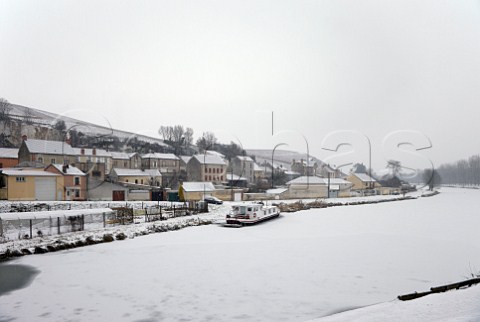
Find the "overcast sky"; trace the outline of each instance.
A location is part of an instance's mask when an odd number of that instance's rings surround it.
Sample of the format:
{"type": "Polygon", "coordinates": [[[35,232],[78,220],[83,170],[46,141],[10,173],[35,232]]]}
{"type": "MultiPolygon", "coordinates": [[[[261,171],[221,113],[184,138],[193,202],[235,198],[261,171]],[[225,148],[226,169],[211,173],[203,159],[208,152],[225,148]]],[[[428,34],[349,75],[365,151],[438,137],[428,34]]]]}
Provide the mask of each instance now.
{"type": "Polygon", "coordinates": [[[246,148],[273,148],[276,144],[286,143],[278,148],[305,152],[307,143],[311,154],[338,164],[345,161],[321,147],[333,147],[342,141],[352,143],[354,148],[342,147],[339,152],[355,151],[344,159],[368,163],[368,137],[372,147],[374,167],[382,166],[386,159],[395,158],[412,167],[428,166],[428,158],[436,165],[480,153],[480,1],[224,1],[50,1],[0,0],[0,96],[14,103],[58,113],[117,128],[156,136],[160,126],[180,124],[193,128],[197,138],[203,131],[213,131],[223,142],[236,141],[246,148]],[[427,146],[430,139],[432,148],[410,155],[395,148],[398,143],[413,142],[408,151],[427,146]]]}

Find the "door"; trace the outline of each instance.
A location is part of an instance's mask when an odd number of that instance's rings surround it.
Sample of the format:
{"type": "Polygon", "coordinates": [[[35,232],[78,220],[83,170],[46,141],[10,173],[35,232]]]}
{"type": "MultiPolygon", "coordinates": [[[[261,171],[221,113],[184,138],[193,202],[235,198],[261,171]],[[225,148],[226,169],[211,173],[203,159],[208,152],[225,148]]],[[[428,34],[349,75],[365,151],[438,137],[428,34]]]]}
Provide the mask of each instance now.
{"type": "Polygon", "coordinates": [[[35,178],[35,199],[41,201],[52,201],[56,200],[56,178],[35,178]]]}
{"type": "Polygon", "coordinates": [[[125,201],[125,191],[121,191],[122,190],[118,191],[113,191],[112,194],[112,200],[115,201],[125,201]]]}

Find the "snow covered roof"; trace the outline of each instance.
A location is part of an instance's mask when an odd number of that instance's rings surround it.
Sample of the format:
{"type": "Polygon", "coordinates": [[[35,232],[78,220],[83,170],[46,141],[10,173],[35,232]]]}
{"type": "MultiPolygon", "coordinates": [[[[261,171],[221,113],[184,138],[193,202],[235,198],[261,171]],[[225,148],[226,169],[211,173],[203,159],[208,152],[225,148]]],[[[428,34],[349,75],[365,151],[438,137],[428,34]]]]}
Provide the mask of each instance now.
{"type": "Polygon", "coordinates": [[[61,164],[51,164],[49,167],[51,166],[55,168],[64,175],[81,176],[85,176],[85,173],[84,173],[79,169],[76,167],[69,165],[66,168],[66,172],[63,171],[63,165],[61,164]]]}
{"type": "Polygon", "coordinates": [[[142,156],[142,159],[152,159],[169,160],[179,160],[179,157],[171,153],[149,153],[142,156]]]}
{"type": "Polygon", "coordinates": [[[162,176],[161,172],[157,169],[146,169],[142,172],[144,172],[148,174],[152,177],[158,177],[162,176]]]}
{"type": "Polygon", "coordinates": [[[225,161],[223,159],[216,155],[212,155],[204,154],[203,155],[198,154],[193,156],[193,158],[194,158],[200,162],[200,164],[207,164],[222,165],[226,165],[225,161]]]}
{"type": "Polygon", "coordinates": [[[204,191],[207,192],[211,192],[215,190],[215,189],[214,185],[210,182],[184,182],[181,186],[185,192],[202,192],[204,191]]]}
{"type": "Polygon", "coordinates": [[[140,169],[132,169],[118,168],[114,168],[110,171],[118,176],[140,176],[138,177],[145,176],[151,177],[154,176],[161,176],[160,172],[156,169],[150,169],[154,172],[145,170],[143,171],[140,169]]]}
{"type": "Polygon", "coordinates": [[[321,178],[314,176],[302,176],[285,183],[288,185],[302,185],[306,184],[319,185],[325,185],[323,178],[321,178]]]}
{"type": "Polygon", "coordinates": [[[250,162],[254,162],[254,160],[249,156],[237,156],[235,157],[242,161],[250,162]]]}
{"type": "Polygon", "coordinates": [[[269,194],[280,194],[285,192],[288,191],[288,188],[276,188],[274,189],[270,189],[266,190],[266,193],[269,194]]]}
{"type": "Polygon", "coordinates": [[[186,164],[189,162],[192,157],[190,156],[180,156],[180,159],[186,164]]]}
{"type": "Polygon", "coordinates": [[[19,149],[17,148],[0,148],[0,158],[11,159],[18,159],[18,153],[19,149]]]}
{"type": "Polygon", "coordinates": [[[226,157],[222,154],[216,151],[210,150],[206,150],[204,153],[208,155],[211,155],[219,157],[223,159],[226,157]]]}
{"type": "MultiPolygon", "coordinates": [[[[303,185],[307,184],[320,185],[328,185],[329,181],[329,179],[327,178],[322,178],[315,176],[302,176],[285,183],[288,185],[303,185]]],[[[340,178],[330,178],[330,186],[331,185],[350,185],[352,184],[348,181],[344,180],[340,178]]]]}
{"type": "Polygon", "coordinates": [[[112,157],[112,159],[117,159],[128,160],[134,156],[138,153],[133,152],[135,153],[116,152],[110,152],[112,157]]]}
{"type": "Polygon", "coordinates": [[[2,174],[9,176],[38,176],[51,177],[60,176],[57,174],[53,173],[42,170],[44,169],[37,170],[31,169],[11,168],[3,168],[5,169],[0,169],[2,174]]]}
{"type": "Polygon", "coordinates": [[[74,150],[71,145],[65,142],[61,141],[38,140],[34,139],[28,139],[23,141],[28,149],[29,153],[63,155],[74,155],[76,154],[74,150]]]}
{"type": "Polygon", "coordinates": [[[363,173],[353,173],[353,175],[354,175],[358,178],[363,182],[378,182],[373,178],[368,175],[369,174],[363,173]]]}
{"type": "Polygon", "coordinates": [[[238,181],[247,181],[247,179],[238,175],[229,173],[226,175],[226,179],[228,180],[235,181],[233,180],[238,181]]]}
{"type": "Polygon", "coordinates": [[[100,157],[111,157],[113,153],[103,149],[96,149],[95,147],[95,155],[93,152],[94,149],[92,148],[73,148],[77,156],[85,155],[86,156],[95,156],[93,155],[100,157]],[[82,155],[82,149],[84,153],[82,155]]]}
{"type": "Polygon", "coordinates": [[[264,167],[260,167],[257,163],[254,163],[254,171],[264,171],[265,169],[264,167]]]}

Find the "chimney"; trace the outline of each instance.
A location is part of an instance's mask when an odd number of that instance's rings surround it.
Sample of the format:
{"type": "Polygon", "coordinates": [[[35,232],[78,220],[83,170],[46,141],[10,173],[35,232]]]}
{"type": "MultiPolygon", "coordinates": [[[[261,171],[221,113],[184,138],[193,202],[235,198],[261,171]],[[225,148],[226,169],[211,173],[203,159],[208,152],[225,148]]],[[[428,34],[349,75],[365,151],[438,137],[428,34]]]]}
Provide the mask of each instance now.
{"type": "Polygon", "coordinates": [[[63,165],[62,169],[63,173],[67,173],[67,167],[68,169],[67,165],[63,165]]]}
{"type": "Polygon", "coordinates": [[[92,155],[96,155],[96,148],[93,148],[92,151],[92,155]]]}
{"type": "Polygon", "coordinates": [[[22,135],[22,139],[23,141],[27,141],[27,137],[28,139],[27,135],[22,135]]]}

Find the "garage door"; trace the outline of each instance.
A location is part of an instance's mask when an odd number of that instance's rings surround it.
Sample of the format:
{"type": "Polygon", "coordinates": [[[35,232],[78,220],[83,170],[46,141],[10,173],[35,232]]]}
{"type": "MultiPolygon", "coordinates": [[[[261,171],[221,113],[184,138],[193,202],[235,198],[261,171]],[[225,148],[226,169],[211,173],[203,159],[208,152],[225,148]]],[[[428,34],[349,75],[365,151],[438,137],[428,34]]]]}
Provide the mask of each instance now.
{"type": "Polygon", "coordinates": [[[55,196],[56,180],[55,178],[35,178],[35,196],[36,200],[43,201],[48,201],[55,200],[55,196]]]}

